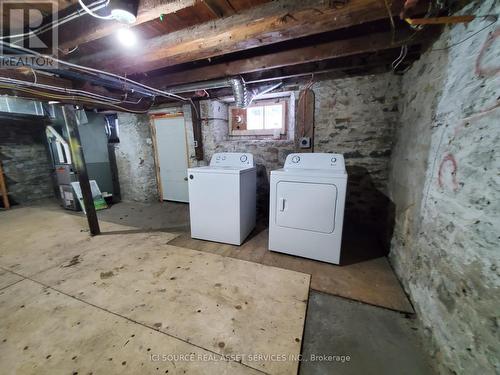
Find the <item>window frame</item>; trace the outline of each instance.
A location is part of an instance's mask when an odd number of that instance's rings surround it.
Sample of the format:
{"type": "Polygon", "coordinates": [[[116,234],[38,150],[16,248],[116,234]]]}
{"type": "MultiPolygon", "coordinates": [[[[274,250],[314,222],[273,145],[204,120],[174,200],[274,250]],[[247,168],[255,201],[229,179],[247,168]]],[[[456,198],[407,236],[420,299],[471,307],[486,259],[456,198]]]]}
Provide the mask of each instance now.
{"type": "MultiPolygon", "coordinates": [[[[251,130],[245,129],[241,130],[233,129],[233,121],[232,110],[239,108],[233,105],[229,106],[229,135],[234,136],[277,136],[286,135],[287,131],[287,116],[288,104],[289,97],[279,97],[281,98],[266,99],[260,100],[253,103],[246,108],[257,107],[263,107],[280,104],[282,107],[282,127],[277,129],[255,129],[251,130]]],[[[264,125],[265,123],[265,109],[264,111],[264,125]]]]}

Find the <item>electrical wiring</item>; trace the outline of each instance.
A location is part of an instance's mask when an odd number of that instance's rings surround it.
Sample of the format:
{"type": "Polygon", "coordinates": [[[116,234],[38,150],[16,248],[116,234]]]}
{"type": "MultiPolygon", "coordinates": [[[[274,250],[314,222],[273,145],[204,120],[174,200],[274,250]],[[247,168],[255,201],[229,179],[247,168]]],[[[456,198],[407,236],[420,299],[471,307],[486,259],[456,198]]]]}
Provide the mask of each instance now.
{"type": "Polygon", "coordinates": [[[396,28],[394,20],[392,15],[391,10],[392,2],[389,6],[388,0],[384,0],[385,6],[388,13],[389,18],[391,27],[391,44],[394,44],[395,40],[396,28]]]}
{"type": "Polygon", "coordinates": [[[395,59],[391,65],[393,71],[395,71],[399,65],[403,62],[406,57],[408,50],[408,48],[406,44],[405,44],[401,47],[401,51],[400,54],[396,60],[395,59]]]}
{"type": "Polygon", "coordinates": [[[156,96],[153,95],[166,97],[184,101],[189,101],[189,99],[187,98],[151,87],[125,77],[120,76],[116,74],[107,72],[97,69],[82,66],[64,61],[59,59],[35,52],[35,51],[5,42],[0,40],[0,44],[5,45],[12,49],[21,51],[37,56],[49,59],[59,64],[74,68],[74,69],[86,72],[88,73],[92,73],[97,76],[102,75],[115,78],[125,83],[129,83],[132,85],[143,88],[151,94],[151,96],[156,96]]]}
{"type": "Polygon", "coordinates": [[[34,69],[32,67],[31,70],[34,77],[34,83],[36,86],[37,82],[37,75],[34,69]]]}
{"type": "Polygon", "coordinates": [[[497,22],[498,16],[495,16],[495,18],[492,22],[474,33],[466,38],[458,42],[447,46],[442,48],[435,49],[431,49],[430,52],[441,51],[447,50],[451,48],[461,44],[470,39],[481,32],[487,29],[493,25],[497,22]]]}
{"type": "MultiPolygon", "coordinates": [[[[304,87],[301,91],[301,93],[297,102],[297,107],[299,107],[300,106],[306,91],[311,89],[315,82],[314,79],[314,73],[312,73],[309,81],[304,87]]],[[[299,129],[299,133],[301,137],[304,137],[305,133],[305,124],[301,122],[301,125],[299,129]]],[[[306,108],[306,103],[304,101],[304,113],[306,108]]]]}
{"type": "MultiPolygon", "coordinates": [[[[3,39],[22,38],[16,42],[19,42],[23,40],[30,36],[38,35],[42,33],[50,30],[56,27],[60,26],[81,16],[87,13],[82,10],[78,10],[62,18],[53,21],[48,24],[44,25],[37,29],[26,32],[21,34],[9,35],[0,37],[0,40],[3,39]]],[[[98,10],[108,5],[110,0],[100,0],[88,5],[92,10],[98,10]]]]}
{"type": "Polygon", "coordinates": [[[69,100],[86,103],[93,104],[103,105],[120,110],[121,111],[139,114],[143,114],[148,112],[154,103],[153,101],[148,109],[139,111],[126,108],[115,104],[109,103],[105,103],[90,99],[85,97],[73,96],[68,96],[53,94],[41,91],[28,89],[29,88],[22,88],[11,85],[0,84],[0,88],[15,90],[28,93],[50,99],[65,100],[69,100]]]}
{"type": "Polygon", "coordinates": [[[120,103],[133,104],[139,104],[143,98],[141,98],[137,101],[133,101],[121,100],[102,95],[96,93],[90,92],[84,90],[64,88],[59,87],[55,86],[42,84],[34,82],[33,83],[15,79],[0,77],[0,82],[4,82],[22,86],[28,86],[48,90],[61,92],[69,94],[74,94],[83,96],[108,102],[120,103]]]}
{"type": "Polygon", "coordinates": [[[57,49],[65,55],[68,55],[76,51],[79,47],[80,46],[75,46],[75,47],[67,51],[66,51],[63,50],[59,48],[57,49]]]}
{"type": "Polygon", "coordinates": [[[110,15],[106,16],[101,16],[95,13],[84,4],[82,0],[78,0],[81,7],[90,15],[96,18],[106,20],[112,20],[114,16],[110,15]]]}
{"type": "Polygon", "coordinates": [[[271,86],[267,88],[260,92],[254,94],[249,101],[247,107],[251,105],[254,100],[258,100],[261,97],[267,93],[268,93],[279,87],[284,83],[282,82],[278,82],[278,83],[271,86]]]}

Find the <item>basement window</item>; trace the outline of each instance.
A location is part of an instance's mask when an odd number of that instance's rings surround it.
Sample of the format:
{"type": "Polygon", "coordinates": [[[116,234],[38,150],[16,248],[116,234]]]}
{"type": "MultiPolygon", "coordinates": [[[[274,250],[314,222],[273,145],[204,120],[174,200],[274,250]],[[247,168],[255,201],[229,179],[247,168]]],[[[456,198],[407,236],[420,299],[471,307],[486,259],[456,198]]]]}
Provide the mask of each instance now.
{"type": "Polygon", "coordinates": [[[233,106],[229,107],[230,115],[229,121],[230,135],[239,136],[268,136],[279,137],[286,134],[287,102],[286,98],[279,98],[279,99],[260,101],[254,103],[245,109],[239,108],[233,106]]]}

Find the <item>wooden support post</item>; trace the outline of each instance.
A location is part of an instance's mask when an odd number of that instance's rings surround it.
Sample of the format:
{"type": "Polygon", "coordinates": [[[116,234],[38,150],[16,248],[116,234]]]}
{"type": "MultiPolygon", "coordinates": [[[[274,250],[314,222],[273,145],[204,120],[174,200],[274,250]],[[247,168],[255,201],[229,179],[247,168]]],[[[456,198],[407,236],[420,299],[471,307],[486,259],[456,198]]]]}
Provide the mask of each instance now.
{"type": "Polygon", "coordinates": [[[10,207],[10,203],[8,198],[8,194],[5,182],[2,166],[1,161],[0,162],[0,193],[2,197],[4,210],[5,209],[9,209],[10,207]]]}
{"type": "Polygon", "coordinates": [[[84,205],[91,235],[96,235],[100,234],[100,230],[92,195],[91,189],[86,166],[83,150],[80,139],[79,133],[75,111],[72,105],[64,105],[62,108],[62,112],[64,117],[64,121],[68,135],[73,165],[76,171],[78,178],[83,198],[84,205]]]}

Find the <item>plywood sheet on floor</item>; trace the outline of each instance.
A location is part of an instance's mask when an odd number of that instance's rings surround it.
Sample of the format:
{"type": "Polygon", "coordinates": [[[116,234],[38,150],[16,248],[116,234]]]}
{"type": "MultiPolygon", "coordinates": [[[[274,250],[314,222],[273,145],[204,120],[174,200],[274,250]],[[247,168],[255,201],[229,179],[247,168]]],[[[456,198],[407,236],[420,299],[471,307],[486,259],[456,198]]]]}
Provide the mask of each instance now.
{"type": "Polygon", "coordinates": [[[10,272],[5,271],[1,269],[0,270],[0,290],[11,285],[16,283],[23,279],[23,278],[17,275],[10,272]]]}
{"type": "Polygon", "coordinates": [[[192,355],[198,358],[215,354],[103,310],[80,301],[29,280],[25,280],[0,292],[0,363],[2,363],[2,374],[169,374],[258,374],[259,372],[233,361],[192,361],[180,360],[181,356],[188,358],[192,355]]]}
{"type": "MultiPolygon", "coordinates": [[[[143,233],[139,230],[114,230],[110,233],[94,237],[79,234],[82,227],[82,221],[72,219],[62,210],[53,215],[27,210],[24,214],[10,215],[8,227],[24,228],[16,236],[31,230],[28,241],[23,241],[25,246],[17,246],[10,237],[8,250],[1,250],[0,265],[5,270],[12,269],[21,276],[28,276],[33,280],[79,300],[213,353],[241,358],[243,365],[271,374],[291,374],[297,371],[298,361],[271,361],[263,357],[257,359],[251,355],[271,355],[298,356],[300,352],[310,278],[307,274],[168,245],[175,235],[161,232],[143,233]],[[58,226],[42,225],[41,231],[31,224],[37,220],[50,221],[58,226]],[[67,239],[74,233],[78,241],[72,242],[67,239]],[[35,244],[47,241],[40,250],[35,244]],[[21,253],[16,255],[13,248],[21,253]],[[60,216],[69,220],[60,220],[60,216]]],[[[2,236],[8,232],[1,222],[0,232],[2,236]]]]}
{"type": "MultiPolygon", "coordinates": [[[[33,275],[46,269],[64,264],[68,265],[78,261],[79,256],[91,245],[87,221],[83,214],[77,214],[66,211],[53,205],[35,207],[15,208],[1,213],[0,232],[2,243],[0,254],[0,266],[12,271],[21,273],[27,276],[33,275]]],[[[105,222],[100,222],[101,230],[106,233],[111,233],[132,230],[133,228],[105,222]]],[[[105,239],[113,241],[109,235],[105,239]]]]}
{"type": "MultiPolygon", "coordinates": [[[[283,353],[288,355],[299,354],[309,286],[309,275],[237,260],[212,254],[166,245],[170,238],[163,233],[121,235],[111,243],[101,246],[99,236],[92,240],[96,249],[86,252],[74,266],[61,269],[51,269],[33,277],[38,280],[59,290],[178,338],[221,354],[283,353]]],[[[250,363],[242,362],[269,373],[295,373],[297,363],[291,362],[284,363],[260,361],[250,363]]]]}
{"type": "Polygon", "coordinates": [[[311,278],[311,289],[399,311],[413,313],[414,311],[386,257],[378,255],[371,257],[364,257],[363,252],[371,252],[364,250],[374,246],[372,240],[361,235],[348,233],[343,244],[343,252],[348,254],[344,265],[340,266],[269,251],[268,246],[268,230],[261,230],[260,232],[254,233],[241,246],[237,246],[192,239],[189,233],[185,233],[171,240],[170,244],[245,260],[310,274],[311,278]]]}

